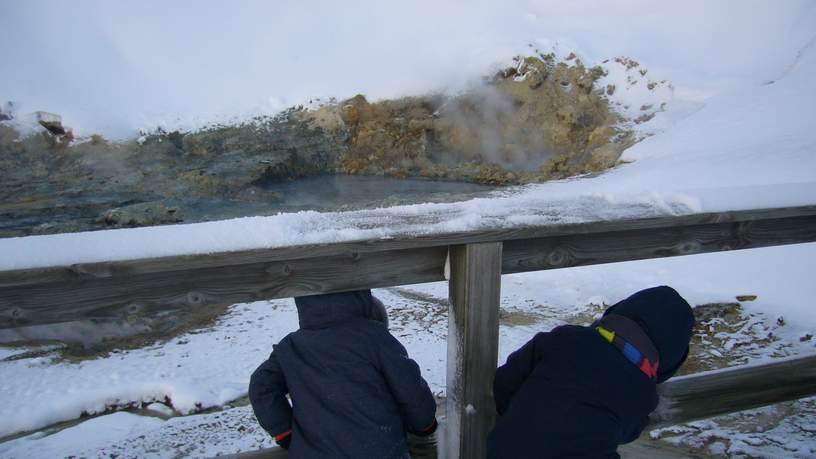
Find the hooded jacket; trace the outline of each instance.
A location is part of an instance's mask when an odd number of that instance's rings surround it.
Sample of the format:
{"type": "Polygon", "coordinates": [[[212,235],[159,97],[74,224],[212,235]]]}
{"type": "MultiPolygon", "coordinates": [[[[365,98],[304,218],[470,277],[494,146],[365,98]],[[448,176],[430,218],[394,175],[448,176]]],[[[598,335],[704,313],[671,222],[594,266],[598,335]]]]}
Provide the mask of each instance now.
{"type": "Polygon", "coordinates": [[[252,374],[249,390],[250,401],[259,424],[273,436],[277,437],[291,430],[290,458],[408,458],[405,432],[419,433],[434,425],[436,404],[429,387],[422,377],[418,365],[408,357],[406,350],[388,331],[383,322],[384,310],[369,291],[362,291],[294,298],[298,311],[300,329],[288,335],[275,345],[269,358],[252,374]],[[286,397],[288,393],[292,401],[291,407],[286,397]]]}
{"type": "Polygon", "coordinates": [[[620,315],[637,324],[659,353],[659,364],[656,374],[650,377],[614,346],[596,328],[569,325],[558,327],[547,333],[539,333],[521,348],[510,355],[506,363],[497,370],[494,382],[494,396],[498,415],[495,427],[488,437],[488,458],[618,458],[617,446],[636,439],[648,423],[648,416],[657,406],[656,384],[665,381],[677,371],[686,358],[694,320],[690,305],[673,288],[662,286],[641,291],[609,308],[604,315],[620,315]]]}

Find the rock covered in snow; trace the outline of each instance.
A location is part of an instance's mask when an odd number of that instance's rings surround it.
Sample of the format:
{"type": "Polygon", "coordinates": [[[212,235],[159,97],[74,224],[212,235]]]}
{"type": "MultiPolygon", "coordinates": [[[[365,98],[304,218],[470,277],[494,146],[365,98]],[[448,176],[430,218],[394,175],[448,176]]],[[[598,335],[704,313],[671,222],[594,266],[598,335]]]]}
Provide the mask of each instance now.
{"type": "Polygon", "coordinates": [[[4,121],[13,120],[13,105],[10,101],[5,104],[0,106],[0,122],[4,121]]]}

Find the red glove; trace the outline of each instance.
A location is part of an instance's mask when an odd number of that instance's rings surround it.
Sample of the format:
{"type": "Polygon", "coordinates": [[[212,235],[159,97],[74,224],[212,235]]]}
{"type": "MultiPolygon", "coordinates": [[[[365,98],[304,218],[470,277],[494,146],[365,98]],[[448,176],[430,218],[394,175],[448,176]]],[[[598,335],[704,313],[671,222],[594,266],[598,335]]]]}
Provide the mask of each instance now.
{"type": "Polygon", "coordinates": [[[423,430],[415,433],[413,434],[419,437],[426,437],[432,434],[437,430],[438,424],[436,418],[434,418],[432,423],[430,426],[423,430]]]}
{"type": "Polygon", "coordinates": [[[279,446],[288,451],[291,441],[291,435],[292,431],[291,429],[275,436],[274,435],[274,439],[279,446]]]}

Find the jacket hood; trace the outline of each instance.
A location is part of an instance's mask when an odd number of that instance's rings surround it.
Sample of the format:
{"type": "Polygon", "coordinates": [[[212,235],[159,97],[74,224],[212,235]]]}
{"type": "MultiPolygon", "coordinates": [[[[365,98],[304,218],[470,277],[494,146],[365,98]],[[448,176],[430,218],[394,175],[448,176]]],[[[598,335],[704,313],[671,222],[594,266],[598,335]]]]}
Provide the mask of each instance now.
{"type": "Polygon", "coordinates": [[[691,307],[675,290],[667,286],[661,286],[640,291],[614,305],[605,311],[604,316],[615,314],[627,317],[637,323],[650,339],[658,350],[660,362],[657,374],[657,382],[660,383],[672,377],[687,358],[693,325],[695,321],[691,307]]]}
{"type": "Polygon", "coordinates": [[[298,297],[294,297],[298,313],[300,329],[317,329],[330,327],[335,324],[358,318],[374,320],[388,324],[384,306],[372,295],[370,290],[360,290],[348,292],[298,297]]]}

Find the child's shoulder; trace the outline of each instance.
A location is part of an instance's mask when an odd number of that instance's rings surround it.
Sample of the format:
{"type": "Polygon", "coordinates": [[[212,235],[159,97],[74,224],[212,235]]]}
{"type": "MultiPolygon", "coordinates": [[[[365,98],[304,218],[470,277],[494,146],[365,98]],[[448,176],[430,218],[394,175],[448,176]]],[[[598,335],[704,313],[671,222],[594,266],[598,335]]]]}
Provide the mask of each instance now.
{"type": "Polygon", "coordinates": [[[585,326],[567,324],[559,326],[547,332],[539,332],[530,340],[532,345],[537,349],[541,351],[555,347],[568,347],[585,348],[593,343],[603,344],[603,341],[596,339],[599,335],[593,328],[585,326]]]}
{"type": "Polygon", "coordinates": [[[558,326],[547,332],[539,332],[532,338],[538,341],[543,341],[574,338],[586,335],[591,335],[595,333],[593,329],[586,326],[566,324],[558,326]]]}

